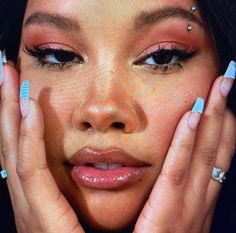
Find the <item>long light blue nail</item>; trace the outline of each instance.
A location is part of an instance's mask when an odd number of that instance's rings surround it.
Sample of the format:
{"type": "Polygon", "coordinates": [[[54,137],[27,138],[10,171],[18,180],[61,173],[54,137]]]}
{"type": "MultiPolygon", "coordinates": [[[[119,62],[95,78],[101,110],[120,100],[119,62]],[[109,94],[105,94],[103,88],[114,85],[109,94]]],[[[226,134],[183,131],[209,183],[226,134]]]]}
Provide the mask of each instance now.
{"type": "Polygon", "coordinates": [[[7,63],[7,61],[5,51],[1,52],[3,51],[0,51],[0,86],[3,82],[4,71],[3,68],[3,63],[7,63]]]}
{"type": "Polygon", "coordinates": [[[29,100],[29,80],[24,80],[21,85],[20,94],[20,98],[23,100],[29,100]]]}
{"type": "Polygon", "coordinates": [[[2,62],[6,64],[7,62],[6,54],[4,50],[2,53],[2,62]]]}
{"type": "Polygon", "coordinates": [[[192,107],[192,112],[204,113],[203,112],[205,102],[203,98],[199,97],[198,97],[195,103],[193,109],[192,107]]]}
{"type": "Polygon", "coordinates": [[[227,69],[224,75],[225,78],[230,78],[235,79],[236,75],[236,63],[235,61],[231,61],[229,64],[227,69]]]}
{"type": "Polygon", "coordinates": [[[7,177],[7,173],[6,169],[4,169],[0,172],[1,174],[2,179],[5,179],[7,177]]]}
{"type": "Polygon", "coordinates": [[[0,80],[4,79],[3,78],[3,74],[4,76],[3,71],[3,58],[2,51],[0,51],[0,80]]]}

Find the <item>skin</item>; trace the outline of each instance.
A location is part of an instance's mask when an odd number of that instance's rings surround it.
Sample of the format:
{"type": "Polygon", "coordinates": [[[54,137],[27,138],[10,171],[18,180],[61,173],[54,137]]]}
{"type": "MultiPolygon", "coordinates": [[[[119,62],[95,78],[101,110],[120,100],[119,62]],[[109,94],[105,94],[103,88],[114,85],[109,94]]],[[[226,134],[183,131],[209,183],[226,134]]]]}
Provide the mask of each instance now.
{"type": "MultiPolygon", "coordinates": [[[[177,197],[185,196],[185,203],[192,203],[191,188],[197,188],[193,180],[200,168],[205,169],[203,173],[209,175],[217,156],[216,149],[212,160],[207,163],[195,155],[204,154],[209,159],[209,153],[192,153],[194,143],[201,149],[206,139],[213,138],[215,149],[216,145],[234,123],[232,115],[225,112],[225,99],[218,92],[223,77],[216,78],[219,74],[219,65],[207,28],[198,12],[195,13],[202,25],[192,22],[193,30],[188,33],[186,26],[189,20],[181,18],[171,18],[133,30],[134,18],[143,11],[150,11],[171,5],[188,10],[193,5],[192,1],[175,0],[171,1],[162,0],[98,1],[29,0],[25,15],[25,19],[37,11],[50,12],[72,18],[80,25],[80,31],[60,29],[51,24],[31,24],[23,27],[19,58],[20,81],[30,80],[30,93],[33,117],[30,124],[22,120],[21,132],[33,126],[33,122],[37,122],[34,129],[45,141],[45,150],[39,150],[45,154],[50,171],[44,176],[45,188],[45,195],[36,191],[37,178],[31,186],[27,185],[29,174],[33,175],[36,167],[45,163],[44,158],[27,157],[29,144],[22,141],[18,166],[18,186],[23,189],[27,204],[31,206],[35,217],[31,227],[36,230],[39,225],[45,230],[51,224],[42,224],[42,212],[38,213],[35,207],[40,207],[39,201],[35,201],[39,194],[44,202],[50,196],[53,204],[57,195],[48,195],[58,192],[56,185],[52,185],[53,178],[66,199],[62,199],[65,211],[68,207],[67,200],[72,207],[63,216],[70,217],[78,232],[82,231],[73,211],[77,214],[80,223],[108,231],[125,229],[129,224],[136,224],[136,232],[149,228],[149,232],[165,232],[167,223],[171,218],[178,232],[200,232],[206,219],[205,233],[209,230],[211,215],[220,185],[215,182],[207,198],[207,207],[192,231],[188,231],[189,222],[193,221],[192,214],[199,204],[196,200],[187,211],[183,211],[183,218],[173,215],[173,211],[179,208],[177,197]],[[97,190],[76,186],[69,175],[69,171],[65,163],[73,154],[84,146],[90,146],[104,149],[111,146],[118,146],[131,154],[137,159],[147,162],[150,166],[139,182],[119,190],[97,190]],[[174,44],[183,49],[197,49],[198,53],[190,59],[181,63],[182,67],[164,74],[161,70],[152,71],[150,67],[140,64],[134,64],[143,53],[147,54],[158,49],[158,43],[167,46],[174,44]],[[54,46],[79,53],[84,59],[84,64],[76,64],[63,70],[37,65],[37,60],[24,52],[25,47],[32,48],[39,45],[54,46]],[[199,134],[186,128],[186,121],[197,97],[208,98],[212,99],[207,102],[206,115],[218,115],[214,110],[218,105],[222,112],[219,117],[212,118],[205,117],[201,125],[199,134]],[[187,153],[193,155],[193,164],[174,155],[187,153]],[[180,144],[187,141],[191,148],[188,152],[182,150],[180,144]],[[187,171],[190,167],[195,168],[189,171],[189,181],[177,171],[187,171]],[[125,130],[112,126],[114,122],[124,122],[125,130]],[[92,126],[86,129],[81,126],[85,122],[89,122],[92,126]],[[175,198],[169,195],[178,190],[175,198]],[[113,114],[108,111],[108,106],[114,110],[113,114]],[[215,88],[209,93],[215,80],[215,88]],[[126,114],[130,116],[129,120],[125,121],[126,114]],[[165,186],[168,182],[173,185],[165,186]],[[154,192],[149,199],[150,192],[154,192]]],[[[6,71],[12,76],[18,77],[10,67],[6,71]]],[[[23,224],[17,223],[21,232],[25,232],[23,224]]],[[[230,161],[229,155],[224,167],[228,168],[230,161]]],[[[209,180],[208,181],[202,190],[207,190],[209,180]]],[[[57,203],[51,207],[55,212],[57,203]]],[[[235,132],[229,133],[234,139],[235,132]]],[[[198,177],[201,182],[205,177],[198,177]]],[[[16,84],[11,84],[17,90],[16,84]]],[[[233,142],[229,142],[232,148],[233,142]]],[[[30,136],[26,133],[25,138],[30,136]]]]}

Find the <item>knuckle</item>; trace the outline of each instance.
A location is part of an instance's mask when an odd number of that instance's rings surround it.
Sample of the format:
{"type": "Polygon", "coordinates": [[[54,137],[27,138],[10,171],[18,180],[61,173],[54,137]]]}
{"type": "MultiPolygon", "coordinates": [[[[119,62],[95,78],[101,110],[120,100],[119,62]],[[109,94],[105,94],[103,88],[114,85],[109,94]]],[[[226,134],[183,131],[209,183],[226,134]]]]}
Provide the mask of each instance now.
{"type": "Polygon", "coordinates": [[[185,150],[186,151],[192,151],[193,145],[191,143],[187,142],[182,142],[181,144],[181,148],[185,150]]]}
{"type": "Polygon", "coordinates": [[[184,182],[186,175],[186,170],[182,169],[177,169],[179,170],[175,170],[167,172],[162,172],[160,175],[162,178],[163,179],[169,183],[173,186],[179,186],[184,182]]]}
{"type": "Polygon", "coordinates": [[[172,151],[176,151],[177,152],[178,150],[178,153],[182,153],[192,151],[192,144],[190,143],[186,140],[182,141],[177,144],[175,143],[171,144],[170,148],[172,151]]]}
{"type": "Polygon", "coordinates": [[[8,141],[2,140],[1,143],[1,152],[4,160],[6,160],[8,156],[9,152],[9,146],[7,142],[8,141]]]}
{"type": "Polygon", "coordinates": [[[49,170],[48,164],[47,163],[43,163],[38,166],[38,170],[45,172],[43,171],[48,170],[49,170]]]}
{"type": "Polygon", "coordinates": [[[37,133],[35,133],[35,131],[31,129],[25,128],[22,127],[20,133],[20,137],[22,141],[27,142],[40,141],[44,142],[44,136],[37,133]]]}
{"type": "Polygon", "coordinates": [[[199,158],[203,161],[203,163],[209,166],[212,166],[214,163],[216,158],[217,150],[216,148],[212,147],[203,147],[205,148],[200,148],[197,150],[197,154],[199,158]]]}
{"type": "Polygon", "coordinates": [[[17,106],[19,105],[19,100],[15,99],[16,98],[11,98],[8,96],[2,96],[1,99],[1,107],[5,108],[3,107],[7,106],[8,107],[12,105],[17,106]]]}
{"type": "Polygon", "coordinates": [[[24,170],[20,168],[21,169],[17,168],[17,175],[22,182],[24,182],[29,181],[29,180],[33,173],[29,170],[24,170]]]}
{"type": "Polygon", "coordinates": [[[16,170],[17,175],[21,181],[28,181],[33,175],[35,170],[33,166],[32,166],[30,162],[24,160],[19,158],[18,161],[17,165],[16,170]]]}
{"type": "Polygon", "coordinates": [[[32,137],[32,131],[28,130],[30,129],[24,128],[22,126],[21,130],[20,134],[21,132],[21,137],[23,141],[28,140],[32,137]]]}
{"type": "Polygon", "coordinates": [[[214,105],[211,110],[211,115],[216,116],[223,116],[224,114],[224,110],[225,110],[224,106],[220,103],[217,103],[219,104],[214,105]]]}

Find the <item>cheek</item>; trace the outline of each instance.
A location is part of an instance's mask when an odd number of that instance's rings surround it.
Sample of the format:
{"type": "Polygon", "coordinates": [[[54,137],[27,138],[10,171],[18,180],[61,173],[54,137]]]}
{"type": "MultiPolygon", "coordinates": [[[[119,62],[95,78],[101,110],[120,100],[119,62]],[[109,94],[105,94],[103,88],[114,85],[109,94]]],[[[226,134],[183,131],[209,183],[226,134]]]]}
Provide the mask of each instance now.
{"type": "Polygon", "coordinates": [[[135,97],[142,106],[147,118],[147,126],[144,132],[137,140],[141,142],[142,140],[146,151],[149,156],[148,160],[154,164],[163,160],[167,152],[177,125],[184,113],[191,110],[198,96],[206,99],[215,76],[203,70],[202,69],[202,74],[198,74],[198,76],[189,75],[181,76],[174,78],[166,78],[166,80],[161,80],[151,81],[145,86],[149,86],[149,88],[143,89],[136,93],[135,97]]]}

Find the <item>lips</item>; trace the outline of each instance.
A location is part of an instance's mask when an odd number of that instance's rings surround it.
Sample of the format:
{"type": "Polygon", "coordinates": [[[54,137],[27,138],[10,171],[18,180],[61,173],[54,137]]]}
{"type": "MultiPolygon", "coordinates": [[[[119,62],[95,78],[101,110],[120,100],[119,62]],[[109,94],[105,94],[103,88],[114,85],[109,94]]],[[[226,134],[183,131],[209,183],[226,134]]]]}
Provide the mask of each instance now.
{"type": "Polygon", "coordinates": [[[99,150],[92,148],[88,147],[84,147],[73,155],[69,160],[69,164],[72,166],[71,175],[72,178],[78,187],[83,186],[88,188],[101,189],[113,189],[120,188],[139,182],[147,168],[150,164],[136,159],[128,153],[117,147],[106,150],[99,150]]]}

